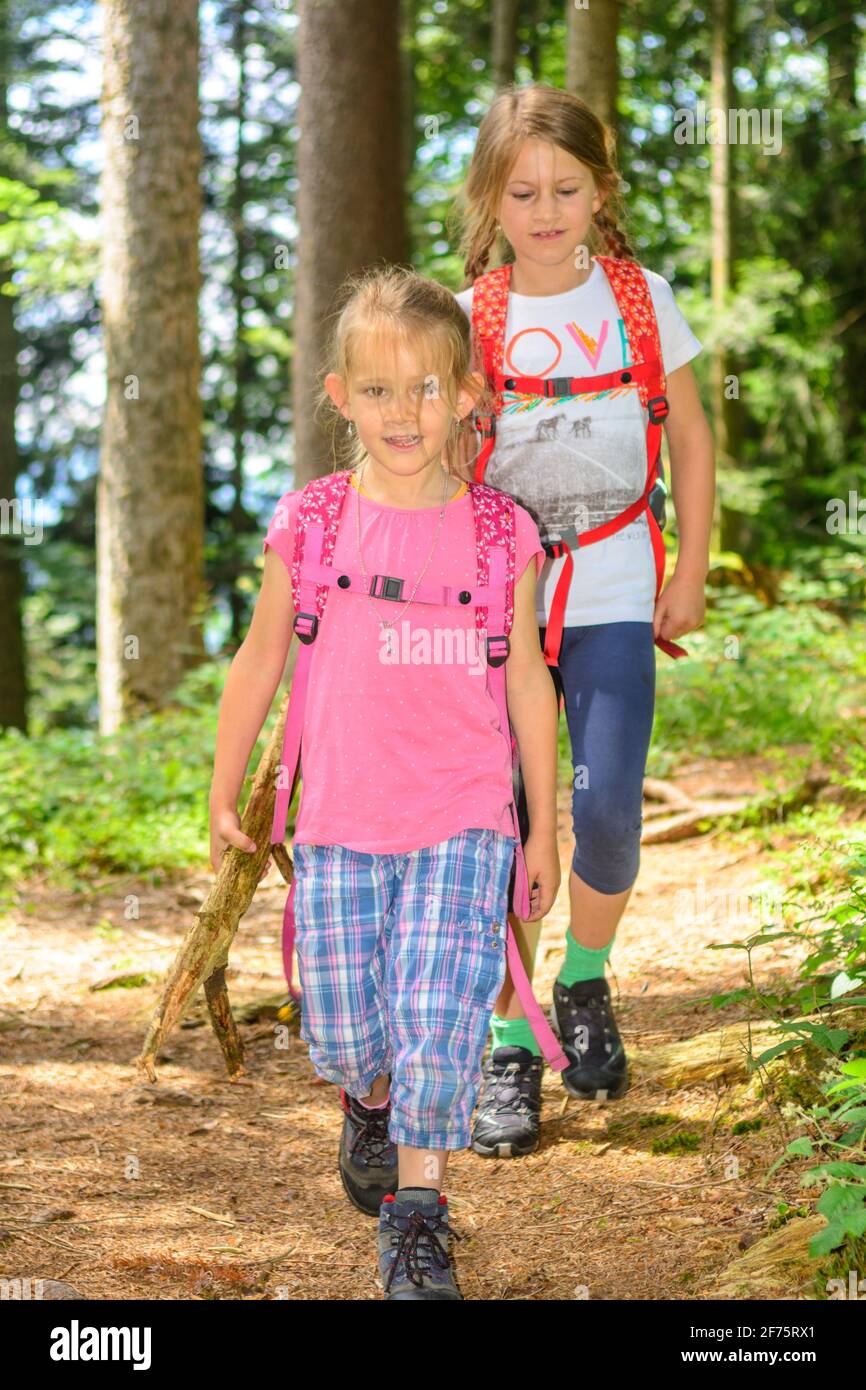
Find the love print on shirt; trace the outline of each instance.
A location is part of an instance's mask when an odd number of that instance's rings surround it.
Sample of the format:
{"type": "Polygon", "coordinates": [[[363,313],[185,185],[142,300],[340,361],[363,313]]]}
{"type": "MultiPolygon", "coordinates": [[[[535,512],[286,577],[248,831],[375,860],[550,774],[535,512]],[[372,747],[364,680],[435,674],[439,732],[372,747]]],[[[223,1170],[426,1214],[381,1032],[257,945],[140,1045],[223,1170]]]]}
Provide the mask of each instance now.
{"type": "MultiPolygon", "coordinates": [[[[507,342],[504,355],[505,369],[519,376],[550,377],[555,373],[563,354],[563,343],[552,329],[538,325],[518,330],[507,342]],[[537,336],[541,334],[545,342],[545,357],[539,362],[536,355],[540,347],[537,336]]],[[[591,401],[623,395],[638,389],[636,382],[600,391],[589,390],[553,400],[515,392],[503,391],[503,411],[510,414],[521,413],[570,400],[591,401]]],[[[573,320],[562,325],[564,330],[585,359],[590,370],[585,374],[600,373],[600,363],[608,339],[610,320],[606,318],[601,321],[597,337],[592,335],[573,320]]],[[[609,370],[630,366],[631,357],[624,321],[618,317],[621,362],[610,365],[609,370]]],[[[567,375],[582,375],[578,369],[572,369],[567,375]]]]}

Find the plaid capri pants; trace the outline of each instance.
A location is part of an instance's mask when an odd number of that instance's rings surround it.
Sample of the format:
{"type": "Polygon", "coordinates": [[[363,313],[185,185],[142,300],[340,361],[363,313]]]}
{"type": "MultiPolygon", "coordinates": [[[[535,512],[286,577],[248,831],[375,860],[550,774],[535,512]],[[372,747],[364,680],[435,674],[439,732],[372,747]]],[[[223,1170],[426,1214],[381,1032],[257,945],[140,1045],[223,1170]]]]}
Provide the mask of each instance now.
{"type": "Polygon", "coordinates": [[[493,1008],[505,977],[508,891],[516,844],[514,837],[474,827],[432,846],[405,853],[368,854],[337,845],[294,843],[296,949],[302,996],[301,1038],[310,1044],[310,1056],[317,1073],[357,1098],[368,1095],[376,1076],[391,1073],[390,1141],[415,1148],[456,1149],[470,1145],[471,1117],[481,1085],[481,1061],[493,1008]]]}

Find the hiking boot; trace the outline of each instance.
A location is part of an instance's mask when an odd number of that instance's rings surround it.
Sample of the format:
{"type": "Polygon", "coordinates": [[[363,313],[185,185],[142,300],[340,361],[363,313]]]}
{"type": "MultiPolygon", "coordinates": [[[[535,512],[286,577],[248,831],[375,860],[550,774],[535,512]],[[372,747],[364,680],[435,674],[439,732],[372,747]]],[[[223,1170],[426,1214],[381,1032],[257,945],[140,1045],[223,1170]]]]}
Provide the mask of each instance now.
{"type": "Polygon", "coordinates": [[[342,1182],[350,1201],[365,1214],[377,1217],[383,1199],[396,1191],[398,1178],[398,1147],[390,1141],[388,1134],[390,1103],[383,1109],[369,1109],[340,1087],[340,1098],[344,1116],[339,1153],[339,1165],[342,1182]]]}
{"type": "Polygon", "coordinates": [[[537,1149],[539,1138],[543,1057],[534,1055],[524,1046],[502,1046],[491,1052],[483,1064],[483,1087],[473,1125],[471,1147],[478,1154],[503,1158],[523,1156],[537,1149]]]}
{"type": "Polygon", "coordinates": [[[378,1238],[380,1278],[386,1300],[462,1300],[462,1295],[456,1285],[448,1249],[449,1234],[461,1238],[449,1230],[447,1199],[432,1190],[404,1189],[404,1197],[387,1196],[381,1204],[378,1238]]]}
{"type": "Polygon", "coordinates": [[[571,1065],[561,1073],[562,1083],[568,1093],[583,1100],[612,1100],[621,1098],[629,1088],[627,1058],[611,1007],[609,985],[604,978],[577,982],[567,987],[555,981],[550,1019],[553,1029],[560,1038],[564,1052],[571,1065]]]}

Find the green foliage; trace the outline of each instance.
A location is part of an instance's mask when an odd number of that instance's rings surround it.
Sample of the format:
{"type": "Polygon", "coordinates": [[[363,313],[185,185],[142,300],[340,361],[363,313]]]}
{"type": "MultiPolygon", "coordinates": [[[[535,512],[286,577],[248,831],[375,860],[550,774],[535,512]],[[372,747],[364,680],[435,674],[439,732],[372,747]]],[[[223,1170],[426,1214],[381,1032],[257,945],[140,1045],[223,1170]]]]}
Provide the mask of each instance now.
{"type": "MultiPolygon", "coordinates": [[[[160,713],[143,718],[112,736],[101,737],[91,729],[53,729],[37,740],[11,729],[0,735],[0,838],[4,846],[0,885],[7,902],[17,879],[34,865],[62,887],[74,890],[99,874],[124,872],[155,881],[195,863],[208,862],[208,802],[219,700],[225,672],[221,665],[205,664],[188,674],[170,706],[160,713]]],[[[261,740],[250,758],[253,771],[261,752],[261,740]]],[[[241,810],[247,787],[240,797],[241,810]]]]}
{"type": "MultiPolygon", "coordinates": [[[[95,226],[90,240],[83,235],[80,219],[76,221],[56,200],[41,197],[37,189],[11,179],[0,177],[0,262],[8,262],[16,274],[3,289],[5,293],[19,296],[25,301],[44,299],[47,293],[56,295],[91,285],[97,273],[99,249],[95,226]]],[[[72,175],[66,174],[66,183],[70,182],[72,175]]]]}
{"type": "Polygon", "coordinates": [[[28,710],[30,735],[38,738],[55,727],[86,728],[96,722],[95,575],[84,548],[48,532],[46,544],[33,548],[33,560],[25,547],[25,561],[36,569],[36,590],[25,599],[22,611],[28,662],[28,682],[33,693],[28,710]]]}
{"type": "Polygon", "coordinates": [[[751,1119],[746,1119],[735,1122],[731,1127],[731,1131],[732,1135],[736,1136],[762,1129],[764,1121],[759,1117],[751,1119]]]}
{"type": "Polygon", "coordinates": [[[725,589],[712,602],[704,629],[684,638],[691,660],[659,658],[656,713],[649,768],[652,775],[664,775],[682,754],[722,757],[780,752],[794,746],[815,745],[836,737],[854,747],[860,737],[866,669],[866,624],[850,624],[814,605],[796,603],[796,578],[783,585],[783,604],[769,609],[751,595],[725,589]]]}
{"type": "Polygon", "coordinates": [[[151,972],[145,972],[131,975],[127,975],[108,981],[104,984],[98,984],[91,987],[95,990],[102,991],[117,989],[132,989],[141,988],[154,983],[158,983],[160,978],[158,974],[151,972]]]}
{"type": "Polygon", "coordinates": [[[682,1154],[700,1151],[701,1137],[698,1133],[687,1131],[681,1131],[652,1140],[651,1151],[653,1155],[674,1154],[682,1154]]]}
{"type": "MultiPolygon", "coordinates": [[[[770,1075],[765,1089],[783,1104],[783,1111],[804,1130],[788,1143],[769,1171],[799,1159],[809,1164],[801,1174],[802,1185],[821,1189],[815,1207],[826,1219],[826,1226],[810,1241],[810,1254],[818,1261],[843,1248],[851,1261],[853,1247],[866,1233],[866,1161],[862,1158],[866,1136],[866,1052],[859,1050],[866,1041],[866,894],[866,848],[856,844],[850,857],[836,850],[831,897],[794,923],[787,934],[799,936],[805,949],[796,973],[811,1010],[821,1006],[828,1010],[826,1021],[800,1017],[783,1019],[772,1002],[755,987],[752,995],[761,1012],[776,1019],[781,1040],[750,1059],[750,1066],[770,1075]],[[847,1013],[844,1027],[834,1021],[833,1010],[842,1005],[854,1015],[862,1009],[862,1024],[855,1027],[847,1013]],[[801,1054],[806,1054],[804,1066],[798,1066],[801,1054]]],[[[772,945],[780,933],[764,928],[746,942],[733,943],[748,952],[750,969],[753,952],[772,945]]]]}

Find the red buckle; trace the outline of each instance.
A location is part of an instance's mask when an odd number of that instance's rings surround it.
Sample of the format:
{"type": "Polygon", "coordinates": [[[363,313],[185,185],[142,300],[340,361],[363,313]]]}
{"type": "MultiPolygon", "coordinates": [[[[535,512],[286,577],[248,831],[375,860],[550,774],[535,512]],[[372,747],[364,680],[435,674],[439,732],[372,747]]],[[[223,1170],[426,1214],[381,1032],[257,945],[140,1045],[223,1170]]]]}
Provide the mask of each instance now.
{"type": "Polygon", "coordinates": [[[475,429],[485,438],[493,438],[495,435],[495,417],[491,415],[479,415],[475,417],[475,429]]]}
{"type": "Polygon", "coordinates": [[[669,404],[667,398],[663,395],[648,399],[647,406],[650,424],[660,424],[669,414],[669,404]]]}

